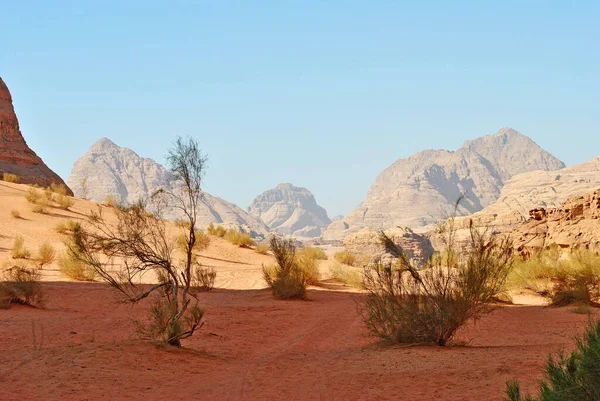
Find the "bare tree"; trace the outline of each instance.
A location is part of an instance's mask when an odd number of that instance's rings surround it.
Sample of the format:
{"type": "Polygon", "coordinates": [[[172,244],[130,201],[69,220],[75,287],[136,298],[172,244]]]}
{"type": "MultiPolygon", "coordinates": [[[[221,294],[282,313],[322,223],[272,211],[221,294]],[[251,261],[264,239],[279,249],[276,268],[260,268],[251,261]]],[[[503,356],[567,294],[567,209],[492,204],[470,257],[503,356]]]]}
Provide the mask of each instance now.
{"type": "Polygon", "coordinates": [[[203,311],[198,304],[197,293],[199,286],[196,282],[197,272],[203,268],[196,260],[197,242],[197,209],[202,195],[201,188],[207,160],[200,150],[195,140],[178,138],[167,156],[168,165],[173,173],[173,180],[170,187],[157,191],[147,203],[141,201],[129,206],[119,206],[109,209],[116,215],[116,223],[105,218],[103,208],[91,213],[88,222],[75,230],[69,248],[69,253],[75,258],[92,267],[101,278],[119,291],[127,302],[135,303],[151,295],[155,295],[151,310],[151,321],[142,332],[147,336],[161,339],[174,346],[181,346],[181,340],[190,337],[202,324],[203,311]],[[177,225],[183,232],[183,259],[176,258],[177,241],[167,231],[167,223],[161,219],[162,212],[169,207],[175,209],[185,216],[185,224],[177,225]],[[150,286],[140,284],[144,275],[153,272],[158,279],[158,283],[150,286]]]}

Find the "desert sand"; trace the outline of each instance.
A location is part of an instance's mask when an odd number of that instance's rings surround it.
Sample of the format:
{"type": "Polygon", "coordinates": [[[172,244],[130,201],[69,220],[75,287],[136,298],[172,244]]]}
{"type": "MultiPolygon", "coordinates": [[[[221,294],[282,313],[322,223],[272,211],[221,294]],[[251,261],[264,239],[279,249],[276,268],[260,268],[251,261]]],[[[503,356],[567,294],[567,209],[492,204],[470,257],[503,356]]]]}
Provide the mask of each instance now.
{"type": "MultiPolygon", "coordinates": [[[[573,313],[571,309],[528,305],[498,307],[496,311],[462,330],[453,345],[448,347],[426,346],[405,347],[383,344],[369,334],[357,310],[362,295],[329,280],[326,263],[322,265],[324,285],[308,290],[309,301],[276,301],[262,283],[261,264],[273,259],[214,238],[200,261],[217,269],[217,289],[199,295],[205,314],[205,325],[192,338],[185,340],[180,350],[138,339],[133,320],[145,319],[147,302],[134,306],[119,304],[113,290],[102,283],[80,283],[67,281],[54,265],[44,268],[43,277],[47,295],[46,308],[38,309],[16,305],[7,310],[0,310],[0,400],[9,400],[276,400],[502,400],[506,380],[519,378],[526,390],[533,391],[549,354],[574,347],[574,337],[583,331],[588,316],[573,313]]],[[[33,214],[24,198],[27,186],[0,182],[0,263],[10,260],[10,250],[16,234],[24,235],[26,246],[33,252],[45,240],[62,250],[64,237],[53,230],[57,223],[68,219],[82,219],[95,204],[78,199],[71,211],[52,209],[47,215],[33,214]],[[22,219],[11,218],[10,210],[19,210],[22,219]]]]}

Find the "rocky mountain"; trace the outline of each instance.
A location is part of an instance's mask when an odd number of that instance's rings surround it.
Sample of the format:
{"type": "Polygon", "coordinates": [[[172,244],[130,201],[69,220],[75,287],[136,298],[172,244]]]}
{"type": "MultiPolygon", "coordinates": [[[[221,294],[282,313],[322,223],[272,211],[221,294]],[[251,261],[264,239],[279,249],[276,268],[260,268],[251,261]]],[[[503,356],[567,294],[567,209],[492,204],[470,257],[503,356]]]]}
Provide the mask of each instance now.
{"type": "Polygon", "coordinates": [[[465,142],[463,146],[456,151],[440,150],[427,150],[399,160],[382,172],[368,191],[366,200],[341,221],[333,222],[326,230],[323,237],[327,240],[341,239],[349,234],[367,227],[378,230],[401,226],[406,226],[414,229],[438,222],[453,214],[455,204],[461,195],[466,196],[458,210],[459,215],[467,215],[477,212],[497,200],[504,185],[513,175],[537,170],[552,171],[566,167],[563,163],[542,149],[531,139],[510,128],[503,128],[495,134],[465,142]]]}
{"type": "Polygon", "coordinates": [[[33,150],[29,148],[20,131],[18,120],[12,102],[12,98],[7,86],[0,77],[0,173],[11,173],[17,175],[21,183],[30,184],[36,184],[46,187],[53,183],[60,184],[64,184],[63,180],[47,166],[42,160],[33,150]]]}
{"type": "MultiPolygon", "coordinates": [[[[101,203],[110,197],[121,203],[132,203],[142,199],[147,199],[158,188],[169,188],[173,185],[171,172],[161,165],[151,159],[138,156],[135,152],[129,149],[119,147],[107,138],[102,138],[91,147],[88,152],[74,163],[68,182],[77,197],[84,197],[95,202],[101,203]]],[[[268,227],[258,219],[250,215],[242,209],[234,204],[204,192],[198,215],[198,221],[201,226],[206,226],[212,223],[230,225],[247,232],[263,235],[268,233],[268,227]]],[[[166,211],[165,218],[173,220],[183,217],[176,211],[166,211]]]]}
{"type": "Polygon", "coordinates": [[[273,231],[292,236],[306,238],[312,238],[321,236],[322,232],[331,222],[325,209],[318,205],[312,193],[305,188],[297,187],[290,184],[284,183],[262,193],[254,199],[248,209],[249,214],[260,219],[273,231]]]}

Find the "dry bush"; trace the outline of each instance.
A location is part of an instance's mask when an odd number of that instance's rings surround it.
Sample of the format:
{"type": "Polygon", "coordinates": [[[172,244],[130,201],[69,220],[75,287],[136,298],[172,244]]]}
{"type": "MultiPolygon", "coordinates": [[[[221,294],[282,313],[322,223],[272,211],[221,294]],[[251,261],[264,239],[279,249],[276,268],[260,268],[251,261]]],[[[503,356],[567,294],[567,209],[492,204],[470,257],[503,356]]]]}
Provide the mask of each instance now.
{"type": "Polygon", "coordinates": [[[358,289],[362,288],[363,277],[361,273],[355,268],[351,266],[345,265],[338,262],[335,262],[329,266],[329,270],[333,278],[338,281],[344,284],[358,289]]]}
{"type": "Polygon", "coordinates": [[[43,195],[37,188],[33,187],[29,187],[26,192],[25,197],[28,202],[33,204],[37,204],[43,197],[43,195]]]}
{"type": "Polygon", "coordinates": [[[224,234],[223,238],[229,242],[240,247],[244,247],[249,248],[255,245],[255,242],[248,233],[242,233],[234,229],[230,229],[224,234]]]}
{"type": "Polygon", "coordinates": [[[11,216],[16,219],[21,219],[21,216],[19,211],[14,209],[12,210],[11,211],[11,216]]]}
{"type": "Polygon", "coordinates": [[[17,235],[15,238],[13,245],[12,252],[12,258],[15,259],[25,259],[30,257],[31,256],[31,252],[25,247],[24,239],[21,235],[17,235]]]}
{"type": "Polygon", "coordinates": [[[111,195],[107,196],[102,204],[103,205],[107,207],[119,207],[120,204],[114,196],[109,196],[111,195]]]}
{"type": "Polygon", "coordinates": [[[269,251],[269,245],[266,243],[260,243],[255,247],[255,251],[260,254],[265,255],[267,255],[269,251]]]}
{"type": "Polygon", "coordinates": [[[61,234],[68,234],[72,233],[79,228],[80,228],[80,223],[74,220],[68,220],[68,221],[57,224],[55,228],[56,231],[61,234]]]}
{"type": "Polygon", "coordinates": [[[454,251],[454,225],[452,220],[449,231],[445,232],[448,258],[434,258],[425,270],[418,270],[410,264],[402,249],[398,246],[382,232],[381,239],[388,252],[399,259],[395,265],[385,265],[376,260],[373,268],[365,269],[363,285],[367,293],[361,312],[367,326],[371,332],[384,339],[400,343],[435,343],[443,347],[452,339],[458,329],[469,321],[474,321],[492,310],[491,302],[503,288],[512,263],[511,253],[512,247],[508,240],[500,238],[490,238],[471,227],[471,241],[469,249],[462,254],[454,251]]]}
{"type": "Polygon", "coordinates": [[[211,222],[207,229],[207,234],[223,238],[227,232],[227,231],[224,227],[220,225],[216,226],[212,223],[211,222]]]}
{"type": "Polygon", "coordinates": [[[52,183],[49,188],[50,188],[51,191],[56,194],[59,195],[67,196],[68,192],[68,189],[65,184],[60,184],[52,183]]]}
{"type": "Polygon", "coordinates": [[[314,258],[318,260],[328,260],[328,257],[323,249],[320,248],[307,245],[308,246],[306,246],[302,248],[302,252],[314,255],[314,258]]]}
{"type": "Polygon", "coordinates": [[[270,239],[270,247],[276,259],[276,264],[272,265],[263,265],[263,277],[271,289],[274,296],[280,299],[306,299],[306,292],[307,282],[303,272],[299,267],[296,258],[296,248],[292,240],[278,237],[273,235],[270,239]]]}
{"type": "Polygon", "coordinates": [[[348,251],[347,250],[343,250],[338,252],[337,252],[334,257],[336,261],[343,264],[351,266],[355,266],[356,260],[355,256],[348,251]]]}
{"type": "Polygon", "coordinates": [[[65,195],[59,194],[58,194],[54,197],[54,201],[58,204],[59,208],[65,210],[69,210],[74,204],[74,200],[70,197],[65,195]]]}
{"type": "Polygon", "coordinates": [[[44,303],[44,292],[41,283],[41,276],[36,270],[29,268],[24,265],[16,265],[4,270],[0,276],[0,308],[8,308],[12,302],[36,307],[42,307],[44,303]]]}
{"type": "Polygon", "coordinates": [[[193,282],[192,286],[197,289],[205,291],[209,291],[213,289],[217,273],[215,269],[211,267],[206,268],[198,264],[194,270],[193,278],[193,282]]]}
{"type": "Polygon", "coordinates": [[[3,181],[13,183],[18,183],[20,182],[20,178],[15,174],[4,172],[2,177],[3,181]]]}
{"type": "Polygon", "coordinates": [[[56,252],[53,246],[46,242],[39,246],[37,257],[37,262],[40,269],[44,266],[53,262],[55,258],[56,252]]]}
{"type": "MultiPolygon", "coordinates": [[[[200,231],[196,230],[193,248],[193,252],[200,252],[208,248],[210,244],[210,237],[200,231]]],[[[182,233],[177,236],[176,242],[177,246],[181,252],[187,252],[188,245],[190,241],[189,232],[187,233],[182,233]]]]}
{"type": "Polygon", "coordinates": [[[304,277],[307,284],[315,285],[319,283],[320,278],[318,253],[313,251],[314,248],[302,248],[296,252],[296,262],[299,268],[302,272],[304,277]]]}
{"type": "Polygon", "coordinates": [[[79,260],[77,256],[68,251],[59,256],[57,262],[61,273],[69,279],[77,281],[94,281],[96,277],[96,273],[94,269],[79,260]]]}

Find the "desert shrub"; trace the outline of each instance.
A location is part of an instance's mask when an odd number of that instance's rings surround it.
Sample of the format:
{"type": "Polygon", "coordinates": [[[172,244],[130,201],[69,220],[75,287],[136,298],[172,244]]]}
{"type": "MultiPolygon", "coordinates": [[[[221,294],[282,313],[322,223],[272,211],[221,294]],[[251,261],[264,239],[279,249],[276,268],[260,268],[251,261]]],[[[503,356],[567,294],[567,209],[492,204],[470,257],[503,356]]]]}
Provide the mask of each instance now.
{"type": "Polygon", "coordinates": [[[4,172],[2,177],[3,181],[9,182],[12,183],[19,183],[20,180],[18,176],[14,174],[10,173],[4,172]]]}
{"type": "Polygon", "coordinates": [[[56,252],[53,246],[46,242],[39,246],[37,257],[38,266],[41,268],[45,265],[52,263],[54,261],[56,252]]]}
{"type": "Polygon", "coordinates": [[[102,204],[105,206],[110,207],[119,207],[120,204],[114,196],[108,195],[110,196],[107,196],[102,204]]]}
{"type": "Polygon", "coordinates": [[[68,189],[65,184],[60,184],[52,183],[49,188],[54,193],[58,195],[67,196],[68,192],[68,189]]]}
{"type": "Polygon", "coordinates": [[[351,266],[344,265],[336,261],[329,266],[329,270],[333,278],[338,281],[348,286],[356,288],[362,288],[362,284],[363,278],[361,273],[355,268],[351,266]]]}
{"type": "MultiPolygon", "coordinates": [[[[200,252],[206,249],[210,244],[210,237],[200,231],[196,230],[195,235],[195,239],[193,247],[193,252],[200,252]]],[[[185,234],[183,233],[179,234],[176,240],[177,246],[183,253],[187,252],[189,241],[189,232],[185,234]]]]}
{"type": "Polygon", "coordinates": [[[334,256],[335,260],[339,262],[340,263],[351,266],[355,266],[356,260],[355,256],[348,251],[347,250],[343,250],[339,252],[337,252],[334,256]]]}
{"type": "Polygon", "coordinates": [[[41,192],[36,188],[30,186],[26,192],[25,197],[28,202],[34,204],[38,203],[42,198],[43,196],[41,192]]]}
{"type": "Polygon", "coordinates": [[[227,231],[224,227],[220,225],[216,226],[212,223],[208,226],[207,231],[207,233],[214,236],[221,237],[221,238],[225,236],[227,232],[227,231]]]}
{"type": "Polygon", "coordinates": [[[42,277],[38,272],[22,265],[16,265],[5,270],[0,277],[0,308],[8,308],[11,303],[17,303],[36,307],[43,306],[44,302],[44,292],[40,282],[42,277]]]}
{"type": "Polygon", "coordinates": [[[55,228],[56,231],[61,234],[66,234],[73,233],[76,229],[80,228],[80,223],[74,220],[68,220],[68,221],[57,224],[55,228]]]}
{"type": "Polygon", "coordinates": [[[255,245],[255,242],[248,233],[242,233],[234,229],[230,229],[224,234],[223,238],[229,242],[240,247],[244,247],[248,248],[255,245]]]}
{"type": "Polygon", "coordinates": [[[213,289],[217,273],[215,269],[211,267],[206,268],[198,264],[194,270],[193,279],[193,287],[205,291],[209,291],[213,289]]]}
{"type": "Polygon", "coordinates": [[[557,359],[550,357],[547,362],[545,372],[545,378],[539,384],[539,395],[535,398],[529,395],[523,397],[518,381],[508,382],[506,390],[507,401],[571,401],[600,400],[600,321],[590,322],[582,338],[576,340],[576,349],[567,357],[564,353],[560,353],[557,359]]]}
{"type": "Polygon", "coordinates": [[[17,210],[13,210],[15,209],[11,210],[11,216],[16,219],[20,219],[21,217],[20,212],[17,210]]]}
{"type": "Polygon", "coordinates": [[[267,255],[269,250],[269,245],[266,243],[260,243],[255,247],[255,251],[260,254],[265,255],[267,255]]]}
{"type": "Polygon", "coordinates": [[[270,247],[276,259],[276,264],[272,265],[263,265],[263,277],[271,289],[274,296],[280,299],[305,299],[307,282],[303,272],[299,267],[296,261],[296,248],[292,240],[278,237],[273,235],[270,239],[270,247]]]}
{"type": "Polygon", "coordinates": [[[20,235],[16,235],[13,245],[12,252],[12,258],[15,259],[25,259],[30,257],[31,253],[25,246],[24,238],[20,235]]]}
{"type": "Polygon", "coordinates": [[[302,248],[302,252],[314,255],[314,258],[318,260],[328,260],[328,258],[324,250],[318,247],[306,246],[302,248]]]}
{"type": "Polygon", "coordinates": [[[475,320],[492,310],[490,303],[497,294],[502,291],[511,263],[511,245],[507,240],[499,238],[490,238],[471,227],[471,245],[461,256],[454,252],[454,230],[451,222],[449,232],[445,232],[449,258],[435,258],[424,270],[417,270],[410,262],[402,250],[382,232],[381,237],[382,242],[389,253],[398,258],[396,264],[383,264],[380,260],[376,260],[373,267],[365,269],[363,285],[367,293],[364,304],[361,308],[362,315],[369,330],[376,335],[389,341],[401,343],[435,343],[442,346],[446,345],[460,327],[470,321],[475,320]]]}
{"type": "Polygon", "coordinates": [[[59,256],[57,262],[61,273],[69,279],[77,281],[94,281],[96,277],[96,273],[94,269],[79,260],[79,258],[70,251],[68,251],[59,256]]]}
{"type": "Polygon", "coordinates": [[[302,248],[296,252],[296,262],[299,268],[302,272],[304,277],[307,284],[315,285],[319,283],[320,278],[318,253],[313,251],[314,248],[302,248]]]}
{"type": "Polygon", "coordinates": [[[63,209],[64,210],[69,210],[74,204],[74,200],[70,197],[66,195],[60,194],[58,194],[54,197],[54,201],[58,204],[59,208],[63,209]]]}

